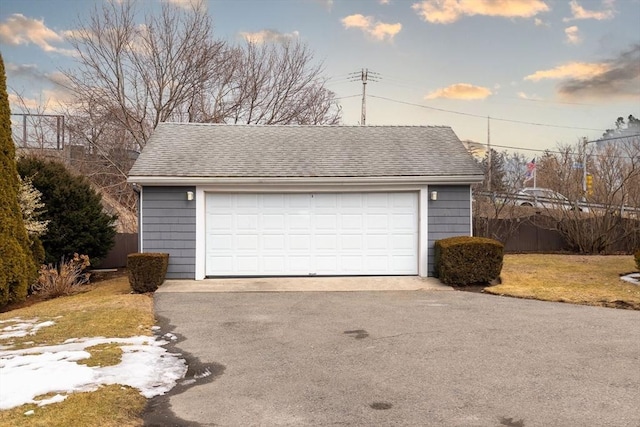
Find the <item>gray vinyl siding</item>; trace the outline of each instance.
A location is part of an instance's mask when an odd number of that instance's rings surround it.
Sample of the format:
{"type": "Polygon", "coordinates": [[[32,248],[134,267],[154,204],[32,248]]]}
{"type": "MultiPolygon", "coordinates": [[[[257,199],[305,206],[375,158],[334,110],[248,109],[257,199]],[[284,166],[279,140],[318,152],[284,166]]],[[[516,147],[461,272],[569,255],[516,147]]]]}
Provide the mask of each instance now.
{"type": "Polygon", "coordinates": [[[196,201],[187,201],[186,192],[191,191],[195,192],[195,187],[163,187],[145,186],[142,190],[141,228],[142,232],[142,251],[146,253],[153,252],[169,253],[169,265],[166,279],[193,279],[195,275],[196,218],[196,201]]]}
{"type": "Polygon", "coordinates": [[[437,191],[438,193],[437,201],[429,200],[428,205],[428,275],[434,276],[434,245],[436,240],[450,237],[463,235],[467,236],[471,235],[470,189],[468,185],[450,186],[443,186],[429,185],[428,192],[437,191]]]}

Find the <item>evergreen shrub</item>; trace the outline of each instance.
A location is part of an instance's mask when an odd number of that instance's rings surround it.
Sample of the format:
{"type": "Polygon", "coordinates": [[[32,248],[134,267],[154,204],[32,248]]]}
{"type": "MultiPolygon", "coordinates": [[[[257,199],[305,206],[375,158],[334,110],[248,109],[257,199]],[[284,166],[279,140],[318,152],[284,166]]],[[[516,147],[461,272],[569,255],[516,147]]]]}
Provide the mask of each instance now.
{"type": "Polygon", "coordinates": [[[636,263],[636,267],[640,272],[640,249],[639,249],[634,253],[635,265],[636,263]]]}
{"type": "Polygon", "coordinates": [[[481,283],[488,283],[499,278],[503,263],[504,245],[496,240],[480,237],[459,236],[435,241],[435,264],[436,274],[444,284],[467,285],[481,283]]]}
{"type": "Polygon", "coordinates": [[[48,221],[48,230],[41,238],[45,253],[45,263],[57,263],[61,258],[70,259],[76,253],[87,254],[95,264],[99,264],[99,260],[105,257],[114,244],[116,231],[114,225],[115,217],[104,212],[100,194],[93,189],[86,177],[72,174],[61,162],[35,157],[24,157],[17,160],[18,173],[25,179],[30,179],[34,187],[42,193],[41,201],[45,204],[45,210],[41,215],[42,219],[48,221]]]}
{"type": "Polygon", "coordinates": [[[154,292],[164,281],[168,267],[169,253],[134,253],[127,256],[127,263],[128,275],[131,288],[134,292],[139,293],[154,292]]]}

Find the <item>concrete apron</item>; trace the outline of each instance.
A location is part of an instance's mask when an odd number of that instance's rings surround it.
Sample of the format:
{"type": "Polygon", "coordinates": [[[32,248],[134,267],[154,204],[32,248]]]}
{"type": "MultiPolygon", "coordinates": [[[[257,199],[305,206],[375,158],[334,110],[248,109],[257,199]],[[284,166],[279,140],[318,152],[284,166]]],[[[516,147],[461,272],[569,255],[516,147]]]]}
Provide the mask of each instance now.
{"type": "Polygon", "coordinates": [[[194,280],[166,280],[155,293],[204,292],[342,292],[365,291],[406,291],[429,290],[453,290],[452,288],[441,283],[438,279],[431,277],[423,278],[416,276],[369,276],[365,277],[289,277],[247,278],[227,278],[207,279],[198,281],[194,280]]]}

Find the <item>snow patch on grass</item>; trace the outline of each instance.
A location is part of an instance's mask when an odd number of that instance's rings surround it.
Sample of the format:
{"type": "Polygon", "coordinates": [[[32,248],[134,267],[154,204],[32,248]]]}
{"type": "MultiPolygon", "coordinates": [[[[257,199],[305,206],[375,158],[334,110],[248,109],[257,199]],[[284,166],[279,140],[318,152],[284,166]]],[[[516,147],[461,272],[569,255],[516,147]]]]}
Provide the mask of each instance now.
{"type": "MultiPolygon", "coordinates": [[[[147,398],[163,394],[171,390],[187,371],[186,361],[177,354],[167,352],[162,346],[169,342],[148,336],[136,336],[127,338],[110,338],[102,337],[70,339],[61,344],[9,350],[5,347],[0,350],[0,375],[2,382],[0,389],[0,410],[5,410],[28,403],[36,404],[40,406],[62,401],[72,392],[94,391],[102,385],[119,384],[136,388],[147,398]],[[85,349],[99,344],[119,344],[123,352],[121,361],[118,365],[103,367],[90,367],[76,362],[92,357],[85,349]],[[57,393],[54,397],[42,400],[36,400],[36,396],[41,396],[50,393],[57,393]]],[[[14,324],[4,328],[8,332],[0,336],[0,340],[16,337],[13,333],[20,331],[20,336],[33,335],[42,327],[50,326],[54,322],[45,322],[37,323],[37,319],[25,320],[15,318],[1,323],[13,322],[14,324]]]]}

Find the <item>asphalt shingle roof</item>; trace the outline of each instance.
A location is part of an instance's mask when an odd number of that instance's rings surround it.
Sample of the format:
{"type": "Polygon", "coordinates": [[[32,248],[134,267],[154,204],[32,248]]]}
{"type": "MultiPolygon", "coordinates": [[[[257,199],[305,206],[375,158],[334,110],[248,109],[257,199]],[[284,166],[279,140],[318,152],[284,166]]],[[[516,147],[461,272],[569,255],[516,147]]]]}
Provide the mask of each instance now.
{"type": "Polygon", "coordinates": [[[482,171],[450,127],[420,126],[337,126],[229,125],[182,123],[161,123],[156,129],[130,171],[130,176],[193,177],[385,177],[396,176],[452,176],[481,175],[482,171]]]}

